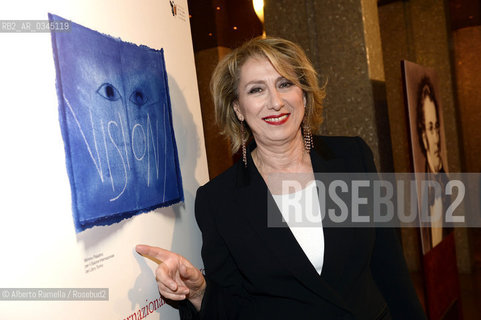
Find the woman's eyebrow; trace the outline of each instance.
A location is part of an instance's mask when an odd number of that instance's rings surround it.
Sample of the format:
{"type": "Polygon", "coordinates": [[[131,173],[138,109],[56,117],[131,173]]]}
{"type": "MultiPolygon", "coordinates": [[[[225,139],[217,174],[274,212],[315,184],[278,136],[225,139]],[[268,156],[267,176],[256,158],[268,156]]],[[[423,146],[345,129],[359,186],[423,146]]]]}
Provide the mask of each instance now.
{"type": "MultiPolygon", "coordinates": [[[[243,86],[246,87],[253,84],[263,84],[267,82],[264,80],[252,80],[248,82],[243,86]]],[[[276,83],[283,80],[287,80],[288,79],[283,76],[279,76],[273,81],[276,83]]]]}
{"type": "Polygon", "coordinates": [[[250,85],[257,84],[263,84],[266,82],[263,80],[253,80],[248,82],[244,85],[244,89],[245,88],[250,85]]]}

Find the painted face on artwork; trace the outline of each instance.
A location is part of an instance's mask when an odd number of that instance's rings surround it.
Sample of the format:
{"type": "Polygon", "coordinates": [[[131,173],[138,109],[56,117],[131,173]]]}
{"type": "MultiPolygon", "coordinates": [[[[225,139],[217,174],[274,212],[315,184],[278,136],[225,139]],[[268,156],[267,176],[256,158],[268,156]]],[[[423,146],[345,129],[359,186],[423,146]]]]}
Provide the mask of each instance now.
{"type": "Polygon", "coordinates": [[[260,57],[256,58],[251,57],[245,62],[240,71],[240,78],[238,88],[238,101],[234,104],[234,109],[239,120],[245,120],[250,128],[252,132],[257,144],[271,145],[279,145],[295,138],[297,134],[300,134],[300,127],[304,116],[305,106],[305,98],[302,89],[278,73],[268,59],[260,57]]]}
{"type": "Polygon", "coordinates": [[[423,132],[423,141],[426,152],[427,160],[429,167],[430,171],[435,173],[440,171],[442,167],[442,163],[440,151],[440,127],[439,120],[436,113],[436,109],[433,101],[428,97],[426,97],[423,103],[424,107],[424,111],[425,129],[423,132]]]}

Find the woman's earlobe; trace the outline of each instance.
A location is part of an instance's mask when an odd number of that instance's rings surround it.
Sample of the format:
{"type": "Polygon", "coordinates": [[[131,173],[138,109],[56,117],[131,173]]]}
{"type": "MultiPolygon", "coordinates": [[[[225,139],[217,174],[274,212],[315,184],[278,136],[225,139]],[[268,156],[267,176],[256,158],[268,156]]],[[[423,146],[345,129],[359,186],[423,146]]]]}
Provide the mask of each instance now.
{"type": "Polygon", "coordinates": [[[240,111],[239,107],[237,103],[234,103],[233,108],[236,115],[239,121],[244,121],[244,117],[240,111]]]}

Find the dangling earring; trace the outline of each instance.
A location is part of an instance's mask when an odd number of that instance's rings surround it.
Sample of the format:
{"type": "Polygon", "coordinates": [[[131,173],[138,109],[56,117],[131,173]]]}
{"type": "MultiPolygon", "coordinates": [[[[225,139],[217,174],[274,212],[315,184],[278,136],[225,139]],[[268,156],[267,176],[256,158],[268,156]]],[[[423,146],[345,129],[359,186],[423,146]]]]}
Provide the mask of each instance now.
{"type": "Polygon", "coordinates": [[[313,139],[311,129],[309,125],[306,125],[304,118],[302,122],[303,132],[304,141],[306,152],[307,150],[308,154],[313,147],[313,139]]]}
{"type": "Polygon", "coordinates": [[[244,120],[242,120],[241,123],[241,129],[240,129],[242,144],[242,158],[244,165],[244,167],[247,167],[246,147],[245,131],[245,127],[244,120]]]}

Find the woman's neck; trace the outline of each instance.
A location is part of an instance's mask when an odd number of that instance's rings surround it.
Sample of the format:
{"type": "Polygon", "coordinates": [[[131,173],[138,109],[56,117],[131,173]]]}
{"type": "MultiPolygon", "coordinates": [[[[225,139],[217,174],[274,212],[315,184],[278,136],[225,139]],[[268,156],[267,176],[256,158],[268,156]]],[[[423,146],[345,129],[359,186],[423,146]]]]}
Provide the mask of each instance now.
{"type": "Polygon", "coordinates": [[[271,173],[301,173],[312,172],[312,167],[309,153],[305,151],[304,141],[301,132],[299,131],[295,138],[287,142],[280,145],[269,145],[256,141],[257,145],[256,149],[252,153],[252,157],[257,168],[261,175],[265,176],[271,173]]]}

